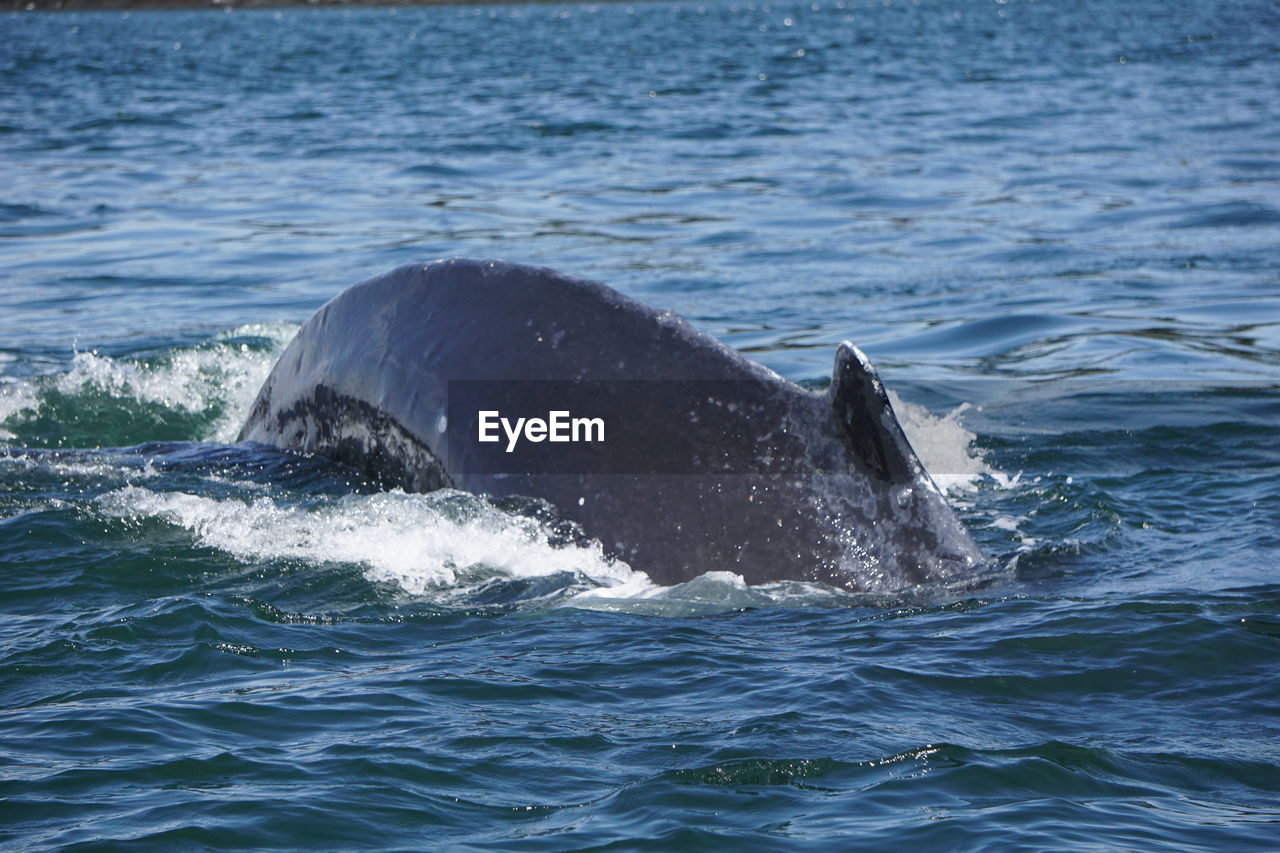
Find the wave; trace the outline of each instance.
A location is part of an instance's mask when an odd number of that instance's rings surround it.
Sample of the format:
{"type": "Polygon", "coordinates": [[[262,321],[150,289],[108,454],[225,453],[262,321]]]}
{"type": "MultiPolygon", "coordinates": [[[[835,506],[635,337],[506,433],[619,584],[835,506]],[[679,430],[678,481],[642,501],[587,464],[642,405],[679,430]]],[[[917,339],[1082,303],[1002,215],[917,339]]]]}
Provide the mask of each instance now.
{"type": "Polygon", "coordinates": [[[249,324],[223,332],[198,345],[146,355],[114,357],[94,352],[76,352],[65,372],[25,378],[0,378],[0,439],[29,447],[99,447],[160,440],[233,441],[258,391],[278,357],[300,327],[290,323],[249,324]]]}
{"type": "MultiPolygon", "coordinates": [[[[467,492],[449,489],[426,494],[407,494],[400,491],[348,494],[335,497],[263,494],[264,485],[211,471],[205,478],[225,494],[217,496],[165,489],[165,480],[139,485],[155,472],[144,467],[124,486],[111,482],[92,502],[97,511],[109,518],[124,519],[144,537],[150,521],[175,526],[193,535],[193,546],[217,550],[251,567],[286,572],[291,564],[302,569],[352,565],[372,584],[384,584],[442,606],[556,606],[660,616],[695,615],[761,607],[874,606],[907,602],[935,603],[992,580],[990,576],[950,588],[933,587],[885,596],[852,593],[815,583],[793,581],[750,586],[736,573],[711,570],[677,586],[657,586],[647,575],[605,555],[601,543],[555,517],[547,505],[509,509],[467,492]]],[[[103,472],[86,461],[84,474],[101,478],[103,472]]]]}
{"type": "Polygon", "coordinates": [[[640,578],[627,565],[605,558],[598,543],[557,547],[546,525],[535,518],[504,512],[476,496],[450,489],[422,495],[394,492],[344,496],[333,503],[313,508],[293,506],[270,497],[221,499],[180,492],[163,492],[132,485],[100,495],[98,503],[110,515],[160,518],[194,533],[198,543],[255,563],[284,560],[311,563],[357,563],[371,582],[392,582],[412,594],[471,586],[495,577],[522,578],[571,573],[603,586],[639,582],[640,578]]]}

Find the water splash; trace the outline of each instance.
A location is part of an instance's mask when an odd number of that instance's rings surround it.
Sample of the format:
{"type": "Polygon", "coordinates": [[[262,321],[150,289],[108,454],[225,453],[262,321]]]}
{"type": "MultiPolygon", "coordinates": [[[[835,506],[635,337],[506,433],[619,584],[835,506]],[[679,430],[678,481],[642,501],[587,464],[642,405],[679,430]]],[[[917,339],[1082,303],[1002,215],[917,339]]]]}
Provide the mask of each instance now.
{"type": "Polygon", "coordinates": [[[1017,475],[1012,478],[988,464],[981,449],[974,446],[976,435],[964,427],[960,416],[972,407],[967,402],[942,415],[935,415],[920,405],[903,400],[894,391],[888,390],[890,401],[906,436],[926,469],[940,488],[951,493],[972,492],[986,479],[1003,488],[1010,488],[1017,483],[1017,475]]]}
{"type": "Polygon", "coordinates": [[[162,492],[132,485],[100,495],[96,503],[110,516],[138,519],[157,518],[192,532],[200,545],[220,550],[248,563],[288,560],[310,564],[345,563],[360,565],[369,581],[394,583],[414,595],[471,588],[493,578],[527,578],[569,573],[601,586],[642,585],[645,577],[623,563],[605,558],[598,541],[577,545],[556,545],[554,533],[540,520],[504,512],[472,494],[447,489],[423,495],[396,491],[365,495],[349,495],[318,507],[292,506],[272,498],[214,498],[182,492],[162,492]]]}
{"type": "Polygon", "coordinates": [[[201,344],[146,357],[113,357],[94,352],[77,352],[65,372],[26,379],[9,378],[0,383],[0,439],[20,441],[28,445],[77,446],[119,445],[157,439],[233,441],[258,391],[279,355],[300,327],[289,323],[244,325],[221,333],[201,344]]]}
{"type": "Polygon", "coordinates": [[[11,420],[34,415],[38,411],[40,404],[38,390],[30,383],[6,377],[0,379],[0,441],[13,439],[18,436],[4,426],[11,420]]]}

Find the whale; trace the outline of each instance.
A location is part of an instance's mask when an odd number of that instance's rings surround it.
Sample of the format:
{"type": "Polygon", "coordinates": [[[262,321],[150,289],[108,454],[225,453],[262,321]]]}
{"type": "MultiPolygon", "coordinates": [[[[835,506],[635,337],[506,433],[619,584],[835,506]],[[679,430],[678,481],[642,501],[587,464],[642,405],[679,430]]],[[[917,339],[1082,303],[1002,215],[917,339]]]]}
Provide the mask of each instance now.
{"type": "Polygon", "coordinates": [[[311,316],[283,352],[249,409],[239,440],[325,457],[357,469],[382,486],[421,493],[451,487],[500,501],[531,501],[657,584],[672,585],[715,571],[734,572],[749,584],[797,581],[875,593],[965,580],[983,564],[983,555],[909,444],[879,377],[865,355],[848,340],[836,347],[831,385],[818,392],[791,382],[670,312],[633,299],[601,283],[506,261],[454,258],[402,266],[344,289],[311,316]]]}

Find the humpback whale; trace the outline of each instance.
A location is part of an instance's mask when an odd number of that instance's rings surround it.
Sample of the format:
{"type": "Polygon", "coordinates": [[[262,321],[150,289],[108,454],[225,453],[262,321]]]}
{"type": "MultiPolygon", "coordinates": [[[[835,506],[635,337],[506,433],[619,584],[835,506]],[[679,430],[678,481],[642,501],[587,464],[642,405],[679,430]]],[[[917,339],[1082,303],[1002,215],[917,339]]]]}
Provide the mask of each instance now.
{"type": "Polygon", "coordinates": [[[536,498],[602,544],[605,552],[663,584],[679,583],[709,571],[733,571],[752,584],[786,580],[818,582],[855,591],[883,592],[963,578],[982,563],[982,555],[909,445],[880,380],[867,359],[851,342],[838,345],[830,387],[821,393],[801,388],[678,317],[628,297],[603,284],[504,261],[455,259],[408,265],[353,285],[319,308],[287,347],[253,403],[239,439],[324,456],[355,466],[388,486],[422,492],[451,486],[496,499],[536,498]]]}

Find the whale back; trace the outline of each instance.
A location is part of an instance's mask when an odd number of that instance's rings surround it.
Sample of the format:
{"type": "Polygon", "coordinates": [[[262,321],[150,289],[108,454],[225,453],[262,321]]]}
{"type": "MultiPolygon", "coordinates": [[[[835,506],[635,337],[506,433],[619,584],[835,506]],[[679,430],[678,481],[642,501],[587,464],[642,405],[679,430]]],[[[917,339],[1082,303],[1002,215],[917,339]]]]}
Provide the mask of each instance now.
{"type": "Polygon", "coordinates": [[[831,386],[825,394],[802,389],[669,312],[657,309],[595,282],[499,261],[454,260],[406,266],[348,288],[321,308],[287,347],[252,407],[240,438],[336,458],[394,486],[422,492],[450,485],[493,497],[526,496],[547,500],[617,557],[662,583],[675,583],[711,570],[735,571],[751,582],[810,579],[853,589],[881,590],[955,576],[972,568],[981,556],[914,455],[871,364],[851,343],[839,347],[831,386]],[[600,415],[609,430],[599,445],[523,444],[516,453],[476,441],[476,411],[496,399],[547,411],[578,405],[600,415]]]}

